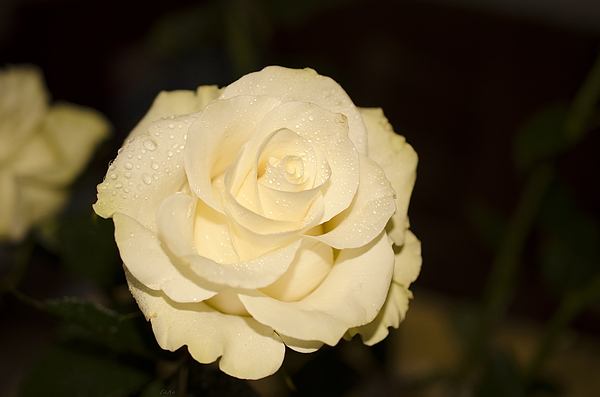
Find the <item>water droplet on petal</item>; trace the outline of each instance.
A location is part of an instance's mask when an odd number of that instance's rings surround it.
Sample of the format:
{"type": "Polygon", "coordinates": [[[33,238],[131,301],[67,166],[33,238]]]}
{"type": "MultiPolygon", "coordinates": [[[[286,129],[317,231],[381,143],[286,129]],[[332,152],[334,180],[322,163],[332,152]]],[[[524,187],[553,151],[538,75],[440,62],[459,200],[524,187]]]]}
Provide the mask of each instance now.
{"type": "Polygon", "coordinates": [[[145,140],[143,144],[146,149],[150,151],[154,151],[156,149],[156,145],[155,144],[152,140],[148,139],[146,140],[145,140]]]}
{"type": "Polygon", "coordinates": [[[150,175],[146,173],[144,173],[141,178],[142,178],[142,180],[145,184],[150,185],[152,183],[152,179],[150,175]]]}

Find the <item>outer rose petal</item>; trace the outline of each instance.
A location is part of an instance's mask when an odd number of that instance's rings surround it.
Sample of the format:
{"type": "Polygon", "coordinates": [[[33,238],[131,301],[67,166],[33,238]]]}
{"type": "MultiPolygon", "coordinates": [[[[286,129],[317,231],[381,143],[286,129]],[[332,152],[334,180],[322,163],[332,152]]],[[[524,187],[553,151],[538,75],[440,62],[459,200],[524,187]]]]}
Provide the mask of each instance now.
{"type": "Polygon", "coordinates": [[[394,191],[385,176],[382,169],[374,162],[365,156],[360,155],[360,181],[358,190],[349,208],[324,225],[326,233],[313,237],[338,249],[355,248],[363,246],[379,235],[394,212],[395,208],[394,201],[394,191]]]}
{"type": "Polygon", "coordinates": [[[158,343],[164,349],[174,351],[184,345],[188,345],[189,353],[200,363],[211,363],[221,356],[219,366],[222,371],[232,376],[245,379],[259,379],[275,373],[281,365],[284,357],[285,347],[278,335],[269,327],[262,325],[252,318],[221,313],[203,303],[178,303],[171,301],[159,292],[148,289],[126,271],[128,284],[133,295],[145,316],[150,320],[158,343]]]}
{"type": "Polygon", "coordinates": [[[155,215],[161,200],[179,190],[185,181],[185,173],[183,167],[183,152],[189,127],[198,114],[188,114],[202,110],[220,91],[216,86],[202,86],[195,91],[184,91],[161,92],[158,96],[147,114],[133,130],[116,159],[112,163],[103,183],[98,186],[98,202],[93,206],[96,213],[105,218],[111,217],[113,213],[120,212],[130,215],[152,231],[155,231],[155,215]],[[141,161],[136,157],[143,154],[141,161]],[[161,117],[171,117],[162,121],[161,117]],[[183,117],[172,117],[179,114],[183,117]]]}
{"type": "Polygon", "coordinates": [[[394,281],[408,288],[412,282],[414,282],[420,273],[422,261],[421,247],[421,243],[413,233],[409,230],[407,230],[405,236],[405,240],[404,244],[396,255],[396,263],[394,271],[394,281]]]}
{"type": "Polygon", "coordinates": [[[348,340],[359,332],[364,344],[371,346],[385,339],[389,333],[389,327],[397,328],[404,319],[408,306],[409,301],[412,297],[412,293],[405,287],[394,282],[392,282],[386,301],[377,317],[370,323],[360,327],[349,329],[347,334],[348,340]]]}
{"type": "Polygon", "coordinates": [[[391,183],[396,192],[396,211],[386,229],[389,235],[397,245],[402,245],[405,231],[408,225],[407,211],[416,176],[416,169],[418,158],[414,150],[406,141],[404,137],[395,133],[380,108],[359,108],[360,112],[367,127],[369,135],[368,156],[383,168],[387,178],[391,183]]]}
{"type": "Polygon", "coordinates": [[[248,74],[226,87],[220,98],[224,99],[240,95],[265,95],[279,99],[282,103],[294,101],[313,103],[331,112],[344,114],[348,119],[349,127],[349,136],[358,151],[363,154],[367,154],[367,136],[366,129],[360,114],[350,98],[338,83],[328,77],[317,74],[313,69],[292,69],[276,66],[269,66],[258,72],[248,74]]]}
{"type": "Polygon", "coordinates": [[[176,266],[167,255],[159,243],[157,236],[131,217],[120,213],[115,213],[113,217],[115,225],[115,237],[121,256],[126,267],[133,276],[147,287],[154,290],[161,290],[171,299],[177,302],[200,302],[212,297],[225,287],[210,284],[196,275],[185,266],[176,266]]]}
{"type": "Polygon", "coordinates": [[[238,296],[250,314],[261,323],[273,327],[279,334],[306,341],[320,341],[334,346],[349,328],[365,324],[373,320],[383,305],[391,281],[394,261],[392,248],[385,233],[383,231],[380,236],[367,245],[359,248],[340,251],[335,264],[327,277],[318,288],[305,298],[296,302],[282,302],[269,297],[259,292],[249,291],[245,295],[242,291],[238,296]]]}
{"type": "Polygon", "coordinates": [[[311,353],[316,351],[322,347],[324,343],[319,341],[305,341],[288,337],[284,335],[279,335],[282,340],[285,344],[288,347],[295,351],[302,353],[311,353]]]}
{"type": "Polygon", "coordinates": [[[185,171],[183,167],[183,150],[185,146],[187,129],[198,114],[192,114],[173,119],[161,120],[153,123],[149,128],[149,133],[136,136],[127,140],[117,157],[111,164],[103,183],[98,186],[98,201],[93,207],[96,213],[105,218],[111,217],[115,212],[120,212],[134,218],[151,231],[156,233],[156,214],[161,203],[165,198],[182,189],[186,181],[185,171]]]}
{"type": "Polygon", "coordinates": [[[150,109],[142,119],[131,132],[128,138],[133,138],[137,136],[146,134],[151,123],[160,119],[174,116],[194,113],[204,109],[206,105],[219,96],[222,90],[215,86],[199,86],[195,92],[190,90],[162,91],[155,99],[150,109]]]}
{"type": "Polygon", "coordinates": [[[350,337],[360,333],[364,343],[368,345],[372,345],[377,343],[384,339],[389,333],[388,327],[397,328],[403,320],[408,309],[408,302],[412,297],[412,293],[407,289],[410,285],[417,277],[420,271],[422,261],[421,252],[421,243],[409,229],[406,233],[405,243],[395,256],[395,267],[393,280],[386,302],[381,311],[374,321],[366,325],[348,330],[348,334],[350,337]]]}

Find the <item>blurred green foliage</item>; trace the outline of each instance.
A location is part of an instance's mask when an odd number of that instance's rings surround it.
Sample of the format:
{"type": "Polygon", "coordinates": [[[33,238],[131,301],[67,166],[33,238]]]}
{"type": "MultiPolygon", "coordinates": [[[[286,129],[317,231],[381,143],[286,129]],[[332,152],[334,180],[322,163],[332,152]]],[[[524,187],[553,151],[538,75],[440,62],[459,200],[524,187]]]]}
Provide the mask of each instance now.
{"type": "Polygon", "coordinates": [[[569,146],[565,132],[565,124],[568,112],[567,106],[563,104],[558,104],[547,107],[529,119],[520,129],[517,133],[515,140],[515,153],[514,155],[516,163],[521,169],[526,169],[543,160],[547,160],[560,154],[569,146]]]}
{"type": "Polygon", "coordinates": [[[108,352],[91,352],[64,346],[49,345],[41,354],[35,364],[22,384],[21,397],[57,396],[66,397],[126,397],[139,390],[150,381],[151,377],[146,370],[123,364],[116,357],[108,352]]]}
{"type": "Polygon", "coordinates": [[[542,239],[540,249],[540,259],[544,277],[556,291],[565,294],[584,287],[600,274],[600,232],[597,224],[593,218],[583,212],[577,204],[573,196],[564,184],[554,183],[550,188],[542,204],[540,213],[542,233],[542,239]]]}
{"type": "Polygon", "coordinates": [[[119,254],[114,237],[114,228],[112,220],[103,219],[88,211],[74,215],[64,221],[59,228],[58,235],[60,246],[60,256],[62,264],[72,273],[91,281],[102,287],[109,287],[124,281],[124,277],[119,254]]]}

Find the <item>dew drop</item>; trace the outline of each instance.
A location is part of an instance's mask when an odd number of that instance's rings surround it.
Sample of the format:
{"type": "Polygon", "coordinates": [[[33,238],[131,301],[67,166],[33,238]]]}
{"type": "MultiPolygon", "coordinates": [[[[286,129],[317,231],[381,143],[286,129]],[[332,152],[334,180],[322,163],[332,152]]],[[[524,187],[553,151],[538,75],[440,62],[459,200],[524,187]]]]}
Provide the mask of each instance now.
{"type": "Polygon", "coordinates": [[[157,170],[159,168],[159,164],[156,162],[154,160],[151,164],[151,168],[155,170],[157,170]]]}
{"type": "Polygon", "coordinates": [[[116,180],[118,178],[118,174],[114,173],[113,172],[110,176],[111,179],[116,180]]]}
{"type": "Polygon", "coordinates": [[[150,185],[152,183],[152,179],[150,175],[146,173],[144,173],[141,178],[142,178],[142,180],[146,185],[150,185]]]}
{"type": "Polygon", "coordinates": [[[125,162],[124,167],[125,169],[130,170],[133,168],[133,164],[132,163],[128,161],[129,162],[125,162]]]}
{"type": "Polygon", "coordinates": [[[146,149],[150,151],[154,151],[156,149],[156,145],[155,144],[152,140],[148,139],[146,140],[145,140],[143,144],[146,149]]]}

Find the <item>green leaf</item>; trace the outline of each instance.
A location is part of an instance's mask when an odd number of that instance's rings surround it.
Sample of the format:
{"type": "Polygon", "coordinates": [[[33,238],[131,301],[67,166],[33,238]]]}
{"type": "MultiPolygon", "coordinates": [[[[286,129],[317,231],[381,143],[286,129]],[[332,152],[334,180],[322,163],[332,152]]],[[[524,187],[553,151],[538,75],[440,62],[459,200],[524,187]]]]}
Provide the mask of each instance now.
{"type": "Polygon", "coordinates": [[[60,253],[62,262],[70,271],[79,276],[93,281],[101,286],[108,287],[123,281],[124,276],[122,265],[114,238],[114,229],[113,222],[86,212],[71,218],[64,222],[59,231],[60,253]]]}
{"type": "Polygon", "coordinates": [[[22,383],[19,396],[24,397],[55,396],[66,397],[94,397],[98,396],[121,397],[129,396],[133,393],[138,391],[150,381],[150,374],[142,369],[127,365],[121,362],[114,357],[106,355],[92,355],[62,346],[51,345],[43,351],[22,383]]]}
{"type": "Polygon", "coordinates": [[[121,315],[116,312],[98,304],[88,302],[76,297],[64,297],[62,298],[50,299],[42,301],[38,303],[41,309],[47,312],[57,316],[68,322],[85,328],[91,336],[97,336],[106,343],[118,347],[125,347],[135,350],[144,350],[145,348],[142,337],[138,331],[132,317],[138,316],[138,312],[132,315],[121,315]]]}
{"type": "Polygon", "coordinates": [[[541,211],[542,235],[540,254],[543,275],[554,288],[564,293],[584,287],[600,273],[600,234],[598,224],[589,216],[579,209],[574,199],[565,186],[554,184],[549,190],[543,202],[541,211]]]}
{"type": "Polygon", "coordinates": [[[546,159],[553,157],[564,151],[569,147],[565,131],[565,124],[568,111],[564,104],[557,104],[544,109],[529,119],[519,130],[516,136],[514,153],[516,164],[521,168],[527,168],[540,161],[546,159]]]}

